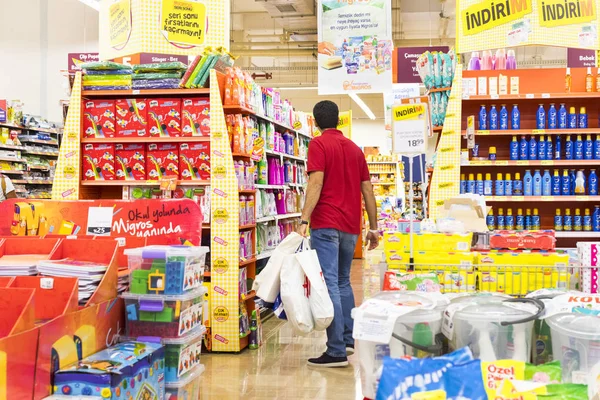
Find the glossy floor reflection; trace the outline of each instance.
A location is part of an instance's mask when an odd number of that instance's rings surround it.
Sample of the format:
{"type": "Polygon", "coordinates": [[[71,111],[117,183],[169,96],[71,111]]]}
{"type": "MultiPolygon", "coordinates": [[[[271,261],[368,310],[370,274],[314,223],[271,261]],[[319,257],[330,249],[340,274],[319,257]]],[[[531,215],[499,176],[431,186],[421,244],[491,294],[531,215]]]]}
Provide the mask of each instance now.
{"type": "MultiPolygon", "coordinates": [[[[363,399],[359,371],[358,355],[349,356],[350,366],[346,368],[334,369],[323,369],[308,367],[306,363],[308,358],[320,355],[324,351],[326,338],[324,332],[314,333],[306,337],[294,335],[291,328],[285,322],[272,318],[263,324],[263,346],[257,350],[245,350],[239,354],[211,354],[203,355],[203,363],[206,369],[201,378],[201,399],[271,399],[342,399],[346,400],[363,399]]],[[[370,262],[362,260],[354,260],[351,277],[357,305],[361,303],[363,298],[368,298],[379,291],[379,271],[370,267],[370,262]]],[[[369,260],[374,264],[372,254],[369,260]]]]}

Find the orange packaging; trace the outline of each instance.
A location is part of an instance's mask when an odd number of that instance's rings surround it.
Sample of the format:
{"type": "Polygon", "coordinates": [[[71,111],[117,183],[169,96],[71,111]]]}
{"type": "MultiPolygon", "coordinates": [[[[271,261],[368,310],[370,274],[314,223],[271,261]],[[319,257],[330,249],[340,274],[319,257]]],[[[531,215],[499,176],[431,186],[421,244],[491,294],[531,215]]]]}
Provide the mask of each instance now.
{"type": "Polygon", "coordinates": [[[131,143],[129,144],[116,144],[115,150],[116,162],[116,180],[146,180],[146,165],[145,161],[146,147],[143,143],[131,143]]]}
{"type": "Polygon", "coordinates": [[[158,180],[163,178],[172,177],[179,178],[179,153],[177,144],[169,143],[153,143],[148,145],[146,156],[146,162],[147,180],[158,180]]]}
{"type": "Polygon", "coordinates": [[[115,180],[115,157],[114,144],[100,144],[88,143],[83,146],[82,166],[83,180],[115,180]]]}
{"type": "Polygon", "coordinates": [[[113,138],[115,135],[115,102],[112,100],[91,100],[85,102],[84,107],[83,124],[84,138],[113,138]]]}
{"type": "Polygon", "coordinates": [[[210,100],[207,98],[182,99],[182,136],[210,136],[210,100]]]}
{"type": "Polygon", "coordinates": [[[179,154],[180,178],[183,180],[210,180],[210,147],[209,143],[199,143],[181,143],[179,149],[179,154]]]}

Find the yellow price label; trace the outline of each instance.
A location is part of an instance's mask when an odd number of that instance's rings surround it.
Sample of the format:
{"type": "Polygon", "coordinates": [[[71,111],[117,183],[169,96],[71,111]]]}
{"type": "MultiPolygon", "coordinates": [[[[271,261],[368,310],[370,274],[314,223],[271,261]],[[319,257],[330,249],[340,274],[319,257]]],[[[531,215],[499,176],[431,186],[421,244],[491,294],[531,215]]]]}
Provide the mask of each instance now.
{"type": "Polygon", "coordinates": [[[500,161],[495,161],[495,163],[494,164],[498,166],[506,166],[508,165],[508,161],[506,160],[498,160],[500,161]]]}
{"type": "Polygon", "coordinates": [[[532,129],[532,134],[534,135],[541,134],[539,135],[544,134],[546,133],[546,130],[544,129],[534,129],[533,131],[532,129]]]}
{"type": "Polygon", "coordinates": [[[541,163],[542,166],[552,166],[554,165],[554,161],[552,160],[542,160],[541,163]]]}
{"type": "Polygon", "coordinates": [[[526,166],[530,165],[529,162],[530,161],[524,160],[520,160],[516,162],[517,166],[526,166]]]}
{"type": "Polygon", "coordinates": [[[524,201],[524,196],[513,196],[510,198],[514,201],[524,201]]]}
{"type": "Polygon", "coordinates": [[[480,161],[476,161],[470,164],[474,166],[478,166],[491,165],[492,163],[492,162],[488,160],[482,160],[480,161]]]}
{"type": "Polygon", "coordinates": [[[490,131],[488,130],[477,130],[476,133],[478,135],[490,135],[490,131]]]}
{"type": "Polygon", "coordinates": [[[577,195],[579,196],[575,196],[575,200],[578,201],[588,201],[590,199],[589,196],[581,195],[577,195]]]}
{"type": "Polygon", "coordinates": [[[541,200],[544,201],[554,201],[554,196],[541,196],[541,200]]]}

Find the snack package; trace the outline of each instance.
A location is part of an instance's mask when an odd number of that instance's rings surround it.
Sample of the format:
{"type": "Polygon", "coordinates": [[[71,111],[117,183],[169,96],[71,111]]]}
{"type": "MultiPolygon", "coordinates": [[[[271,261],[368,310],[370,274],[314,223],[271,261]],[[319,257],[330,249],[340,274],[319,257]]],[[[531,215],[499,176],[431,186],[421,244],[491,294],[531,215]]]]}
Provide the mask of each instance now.
{"type": "Polygon", "coordinates": [[[100,144],[88,143],[83,145],[82,162],[82,166],[83,180],[115,180],[115,159],[114,144],[100,144]]]}
{"type": "Polygon", "coordinates": [[[560,400],[582,400],[593,398],[588,396],[588,390],[587,385],[566,383],[562,384],[543,384],[514,380],[510,381],[508,380],[503,383],[501,391],[495,395],[494,400],[560,400]]]}
{"type": "Polygon", "coordinates": [[[426,292],[440,292],[440,284],[437,273],[422,273],[404,272],[386,271],[384,277],[383,291],[399,291],[408,290],[426,292]]]}
{"type": "Polygon", "coordinates": [[[115,101],[116,115],[116,137],[145,137],[148,135],[147,128],[147,104],[145,99],[120,99],[115,101]]]}
{"type": "Polygon", "coordinates": [[[116,170],[116,180],[146,180],[146,163],[145,158],[146,150],[146,145],[139,143],[132,143],[128,144],[115,144],[116,170]]]}
{"type": "Polygon", "coordinates": [[[181,129],[181,99],[176,99],[161,98],[157,99],[150,99],[148,102],[148,129],[150,137],[177,137],[182,136],[181,129]]]}
{"type": "Polygon", "coordinates": [[[210,132],[210,100],[207,98],[191,98],[182,100],[182,136],[209,136],[210,132]]]}
{"type": "Polygon", "coordinates": [[[87,138],[113,138],[115,135],[115,102],[112,100],[91,100],[85,102],[84,107],[83,123],[84,137],[87,138]]]}
{"type": "Polygon", "coordinates": [[[180,179],[185,180],[210,180],[210,144],[201,142],[194,142],[190,143],[180,143],[179,152],[180,179]]]}
{"type": "Polygon", "coordinates": [[[153,144],[148,144],[146,158],[147,180],[159,180],[163,178],[172,177],[179,178],[179,154],[177,144],[168,143],[153,144]]]}
{"type": "MultiPolygon", "coordinates": [[[[505,381],[522,381],[524,380],[541,385],[530,385],[536,387],[553,383],[561,382],[562,370],[558,361],[537,366],[520,361],[512,360],[499,360],[491,362],[481,362],[483,380],[486,392],[491,399],[503,400],[502,393],[512,393],[507,387],[511,385],[505,381]]],[[[507,396],[506,400],[514,399],[513,397],[507,396]]]]}

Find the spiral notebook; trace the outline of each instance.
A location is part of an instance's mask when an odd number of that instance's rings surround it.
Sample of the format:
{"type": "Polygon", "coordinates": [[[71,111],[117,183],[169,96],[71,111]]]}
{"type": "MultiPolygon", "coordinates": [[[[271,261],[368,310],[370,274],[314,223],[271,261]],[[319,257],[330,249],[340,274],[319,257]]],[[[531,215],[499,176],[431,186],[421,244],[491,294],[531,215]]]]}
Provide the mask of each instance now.
{"type": "Polygon", "coordinates": [[[74,260],[67,258],[65,259],[40,261],[37,266],[39,273],[46,276],[63,277],[73,277],[78,278],[79,300],[80,305],[86,302],[96,290],[97,286],[103,278],[105,273],[109,265],[94,262],[74,260]]]}

